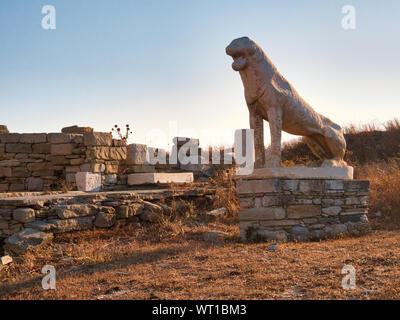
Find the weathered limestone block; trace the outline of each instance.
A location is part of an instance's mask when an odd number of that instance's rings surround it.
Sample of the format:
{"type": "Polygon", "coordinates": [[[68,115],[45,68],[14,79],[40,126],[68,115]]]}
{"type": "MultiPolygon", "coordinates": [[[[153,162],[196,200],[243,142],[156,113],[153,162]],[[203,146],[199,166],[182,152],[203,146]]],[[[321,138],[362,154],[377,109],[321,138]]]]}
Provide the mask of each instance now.
{"type": "Polygon", "coordinates": [[[254,199],[252,198],[239,198],[239,201],[241,208],[249,208],[254,207],[254,199]]]}
{"type": "Polygon", "coordinates": [[[63,133],[70,134],[83,134],[87,132],[93,132],[93,128],[89,127],[80,127],[76,125],[68,127],[66,127],[62,128],[61,132],[63,133]]]}
{"type": "Polygon", "coordinates": [[[46,143],[47,141],[47,134],[45,133],[32,133],[30,134],[21,134],[20,137],[20,143],[25,143],[29,144],[38,143],[46,143]]]}
{"type": "Polygon", "coordinates": [[[94,224],[96,227],[103,228],[107,228],[111,227],[115,224],[116,220],[116,215],[112,213],[100,212],[97,216],[94,222],[94,224]]]}
{"type": "Polygon", "coordinates": [[[285,217],[285,212],[284,208],[278,207],[263,207],[259,208],[252,208],[242,209],[239,213],[239,220],[242,221],[248,221],[255,220],[259,221],[264,220],[269,220],[284,219],[285,217]]]}
{"type": "Polygon", "coordinates": [[[78,190],[80,191],[89,192],[99,192],[101,189],[102,184],[101,183],[101,174],[99,173],[82,172],[78,172],[75,177],[78,190]]]}
{"type": "Polygon", "coordinates": [[[73,204],[69,205],[59,205],[54,208],[55,212],[59,218],[63,219],[67,219],[95,215],[98,211],[98,207],[94,205],[86,204],[73,204]]]}
{"type": "Polygon", "coordinates": [[[0,139],[1,143],[19,143],[20,141],[20,134],[16,133],[9,133],[5,134],[0,134],[0,139]]]}
{"type": "Polygon", "coordinates": [[[144,204],[140,203],[134,203],[134,204],[119,206],[116,210],[118,219],[124,219],[132,217],[136,215],[139,215],[144,208],[144,204]]]}
{"type": "Polygon", "coordinates": [[[11,153],[32,153],[32,149],[31,144],[12,143],[7,143],[6,146],[6,152],[11,153]]]}
{"type": "Polygon", "coordinates": [[[325,231],[329,236],[336,236],[338,235],[347,233],[347,228],[345,224],[332,224],[334,225],[330,225],[326,226],[325,231]]]}
{"type": "Polygon", "coordinates": [[[70,143],[72,140],[73,135],[62,133],[49,133],[48,136],[48,141],[52,144],[63,144],[70,143]]]}
{"type": "Polygon", "coordinates": [[[149,163],[149,159],[148,150],[147,146],[142,144],[131,144],[127,146],[126,163],[128,165],[140,165],[147,164],[149,163]]]}
{"type": "Polygon", "coordinates": [[[13,235],[5,240],[5,247],[6,251],[12,254],[17,255],[24,254],[27,250],[31,248],[43,246],[47,244],[52,241],[53,237],[52,233],[46,233],[30,228],[26,228],[20,232],[13,235]]]}
{"type": "Polygon", "coordinates": [[[13,211],[13,219],[17,221],[22,223],[26,223],[31,222],[35,220],[35,210],[31,208],[18,208],[13,211]]]}
{"type": "Polygon", "coordinates": [[[51,147],[51,155],[54,156],[70,155],[73,154],[74,145],[69,143],[64,143],[66,144],[52,144],[51,147]]]}
{"type": "Polygon", "coordinates": [[[159,183],[192,183],[194,179],[193,173],[137,173],[128,175],[128,185],[156,184],[159,183]]]}
{"type": "Polygon", "coordinates": [[[30,177],[26,179],[27,187],[28,191],[42,191],[44,186],[44,182],[42,178],[30,177]]]}
{"type": "Polygon", "coordinates": [[[0,167],[0,178],[7,177],[12,177],[12,169],[9,167],[0,167]]]}
{"type": "Polygon", "coordinates": [[[37,144],[33,144],[32,151],[33,153],[38,154],[50,154],[51,150],[51,144],[49,143],[39,143],[37,144]]]}
{"type": "Polygon", "coordinates": [[[69,219],[57,220],[50,220],[46,223],[49,225],[45,227],[49,229],[55,233],[61,233],[75,231],[84,230],[89,229],[93,227],[93,217],[88,216],[90,217],[82,217],[69,219]]]}
{"type": "Polygon", "coordinates": [[[287,208],[287,217],[289,218],[293,218],[298,219],[316,216],[321,215],[321,206],[315,205],[292,205],[287,208]]]}
{"type": "Polygon", "coordinates": [[[337,215],[341,212],[342,208],[339,206],[332,206],[330,207],[322,208],[322,212],[331,216],[333,216],[337,215]]]}
{"type": "Polygon", "coordinates": [[[112,135],[111,133],[99,132],[85,132],[83,136],[84,140],[84,144],[87,146],[112,146],[112,135]]]}
{"type": "Polygon", "coordinates": [[[279,184],[279,180],[277,179],[266,179],[264,180],[247,180],[237,181],[236,185],[238,194],[241,195],[249,194],[268,193],[279,192],[280,187],[279,184]]]}

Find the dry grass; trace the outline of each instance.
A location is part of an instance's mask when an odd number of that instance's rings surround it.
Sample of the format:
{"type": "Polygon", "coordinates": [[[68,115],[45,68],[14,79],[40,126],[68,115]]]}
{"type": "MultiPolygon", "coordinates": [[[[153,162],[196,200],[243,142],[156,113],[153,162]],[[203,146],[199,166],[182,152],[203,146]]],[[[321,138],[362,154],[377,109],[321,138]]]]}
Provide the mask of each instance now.
{"type": "Polygon", "coordinates": [[[27,254],[19,261],[0,270],[0,299],[7,299],[400,299],[400,250],[400,232],[380,232],[352,240],[348,238],[320,242],[280,244],[277,251],[269,251],[266,244],[241,244],[234,240],[218,245],[208,245],[202,239],[205,231],[217,229],[229,233],[233,240],[238,231],[236,227],[219,223],[206,224],[183,221],[178,225],[174,223],[173,231],[164,226],[126,226],[119,230],[91,231],[57,236],[53,244],[45,248],[27,254]],[[57,289],[45,291],[41,287],[41,267],[49,264],[55,266],[57,273],[57,289]],[[341,288],[342,266],[350,264],[356,268],[357,289],[348,291],[341,288]]]}
{"type": "Polygon", "coordinates": [[[392,159],[391,161],[376,163],[365,165],[357,169],[356,174],[356,178],[366,179],[370,181],[370,194],[369,198],[370,212],[370,217],[376,224],[376,228],[392,229],[400,227],[400,159],[396,160],[392,159]],[[377,212],[381,212],[384,217],[380,219],[375,219],[375,215],[377,212]]]}

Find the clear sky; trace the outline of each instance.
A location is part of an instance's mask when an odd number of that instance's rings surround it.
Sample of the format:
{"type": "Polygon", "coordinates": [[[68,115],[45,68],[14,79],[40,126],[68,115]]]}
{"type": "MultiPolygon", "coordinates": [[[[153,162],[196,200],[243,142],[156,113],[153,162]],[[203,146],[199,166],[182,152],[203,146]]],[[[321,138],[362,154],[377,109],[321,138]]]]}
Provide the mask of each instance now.
{"type": "MultiPolygon", "coordinates": [[[[223,142],[232,141],[234,129],[248,128],[248,113],[239,74],[231,69],[232,59],[225,54],[225,48],[235,37],[248,36],[260,44],[279,70],[316,110],[342,125],[388,120],[399,115],[400,69],[400,0],[332,0],[328,1],[308,0],[251,0],[247,1],[225,0],[47,0],[0,0],[0,124],[6,124],[12,132],[59,132],[62,127],[72,125],[92,126],[97,131],[109,131],[114,124],[124,125],[129,122],[134,128],[133,142],[144,142],[149,130],[159,129],[170,135],[170,121],[176,122],[179,134],[187,133],[201,138],[207,134],[216,138],[225,135],[223,142]],[[41,28],[42,7],[49,4],[56,8],[56,30],[45,30],[41,28]],[[342,29],[342,6],[348,4],[356,7],[356,30],[342,29]]],[[[166,142],[158,141],[159,146],[165,146],[166,142]]]]}

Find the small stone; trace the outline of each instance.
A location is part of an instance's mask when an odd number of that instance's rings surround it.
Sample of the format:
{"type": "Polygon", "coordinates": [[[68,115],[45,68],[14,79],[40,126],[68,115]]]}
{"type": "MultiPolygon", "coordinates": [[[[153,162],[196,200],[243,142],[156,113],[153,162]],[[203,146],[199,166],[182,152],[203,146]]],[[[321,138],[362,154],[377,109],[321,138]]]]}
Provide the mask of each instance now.
{"type": "Polygon", "coordinates": [[[375,216],[378,217],[382,217],[382,213],[383,212],[379,211],[375,213],[375,216]]]}
{"type": "Polygon", "coordinates": [[[211,220],[216,220],[222,217],[226,214],[227,210],[226,208],[220,208],[216,209],[206,213],[206,217],[211,220]]]}
{"type": "Polygon", "coordinates": [[[2,265],[6,265],[12,263],[13,261],[12,257],[8,255],[4,256],[0,258],[0,262],[2,265]]]}
{"type": "Polygon", "coordinates": [[[278,244],[272,244],[268,246],[267,249],[271,251],[276,251],[278,248],[278,244]]]}

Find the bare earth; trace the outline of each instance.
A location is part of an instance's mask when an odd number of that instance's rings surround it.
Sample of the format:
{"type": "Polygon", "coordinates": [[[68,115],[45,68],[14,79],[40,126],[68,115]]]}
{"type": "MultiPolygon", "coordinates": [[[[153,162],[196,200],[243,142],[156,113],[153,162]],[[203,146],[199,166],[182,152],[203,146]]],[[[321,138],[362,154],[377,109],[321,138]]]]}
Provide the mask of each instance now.
{"type": "Polygon", "coordinates": [[[9,266],[0,267],[0,299],[7,299],[400,299],[400,231],[375,231],[371,234],[358,238],[346,238],[321,242],[280,244],[276,251],[267,250],[268,244],[240,244],[237,239],[238,235],[237,227],[220,223],[201,223],[194,221],[187,220],[158,226],[126,226],[119,230],[91,231],[58,236],[51,245],[27,254],[9,266]],[[57,290],[43,290],[41,286],[41,268],[45,265],[54,265],[57,272],[57,290]],[[341,283],[344,276],[341,272],[343,265],[353,265],[356,270],[356,290],[343,290],[341,283]],[[204,242],[203,235],[206,230],[219,230],[229,233],[229,239],[224,243],[214,245],[204,242]]]}

